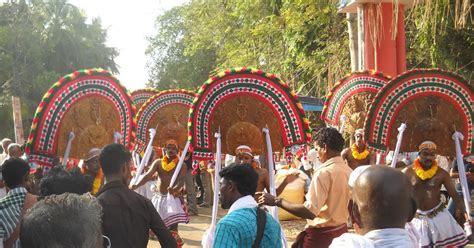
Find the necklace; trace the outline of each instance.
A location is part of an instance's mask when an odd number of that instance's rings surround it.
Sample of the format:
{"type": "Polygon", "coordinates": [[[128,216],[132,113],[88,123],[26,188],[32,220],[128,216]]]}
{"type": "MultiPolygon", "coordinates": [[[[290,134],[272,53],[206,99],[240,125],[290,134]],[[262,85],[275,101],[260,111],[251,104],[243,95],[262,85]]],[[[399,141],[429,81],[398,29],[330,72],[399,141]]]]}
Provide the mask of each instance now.
{"type": "Polygon", "coordinates": [[[415,158],[413,169],[414,169],[416,174],[420,179],[424,180],[432,178],[436,173],[438,169],[438,166],[436,160],[434,161],[430,169],[426,170],[423,169],[421,164],[419,160],[419,158],[417,158],[416,160],[415,158]]]}
{"type": "Polygon", "coordinates": [[[369,155],[369,151],[368,151],[366,146],[364,150],[364,151],[360,153],[358,150],[358,147],[355,142],[351,147],[352,154],[353,158],[357,160],[361,160],[365,159],[369,155]]]}
{"type": "Polygon", "coordinates": [[[164,156],[161,162],[161,165],[163,169],[167,172],[168,172],[172,170],[176,167],[176,162],[177,164],[178,159],[177,157],[170,162],[168,157],[166,156],[164,156]]]}

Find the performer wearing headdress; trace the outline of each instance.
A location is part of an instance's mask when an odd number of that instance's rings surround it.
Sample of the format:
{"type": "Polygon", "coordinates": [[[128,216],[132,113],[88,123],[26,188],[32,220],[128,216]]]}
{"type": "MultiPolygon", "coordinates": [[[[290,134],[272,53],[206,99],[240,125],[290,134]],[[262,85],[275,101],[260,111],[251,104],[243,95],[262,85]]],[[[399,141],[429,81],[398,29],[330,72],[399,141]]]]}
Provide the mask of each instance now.
{"type": "MultiPolygon", "coordinates": [[[[236,158],[238,163],[245,164],[250,164],[254,169],[257,173],[258,177],[257,188],[257,192],[261,192],[265,189],[270,193],[269,184],[269,175],[266,169],[260,167],[258,163],[255,159],[253,155],[252,150],[249,146],[245,145],[240,145],[236,150],[236,158]]],[[[277,196],[281,194],[281,193],[287,185],[297,179],[299,175],[299,170],[294,173],[289,173],[285,175],[281,182],[276,189],[277,196]]]]}
{"type": "Polygon", "coordinates": [[[369,151],[363,137],[363,129],[357,129],[354,135],[355,141],[353,145],[349,148],[344,149],[341,154],[342,157],[345,161],[348,166],[353,170],[359,166],[364,165],[375,165],[376,161],[375,158],[375,154],[369,151]]]}
{"type": "Polygon", "coordinates": [[[132,190],[144,184],[152,179],[154,173],[158,171],[158,177],[156,190],[152,199],[152,202],[163,220],[166,226],[170,229],[173,236],[176,240],[180,248],[183,244],[183,241],[178,233],[178,223],[189,223],[189,215],[188,215],[182,194],[187,167],[183,165],[177,179],[176,185],[172,186],[169,185],[179,160],[178,153],[179,149],[177,140],[167,140],[165,147],[165,156],[161,159],[155,160],[150,168],[142,179],[137,182],[137,184],[131,186],[132,190]],[[173,195],[175,201],[179,201],[182,207],[178,212],[170,213],[166,210],[169,204],[167,196],[168,192],[173,195]]]}
{"type": "Polygon", "coordinates": [[[420,245],[423,247],[427,246],[431,247],[435,246],[450,247],[457,247],[465,245],[468,241],[463,230],[448,211],[440,200],[441,188],[444,185],[450,196],[456,203],[458,210],[457,214],[465,213],[464,205],[462,201],[456,193],[449,174],[444,170],[439,168],[435,159],[437,147],[435,143],[430,141],[425,141],[419,145],[419,152],[417,157],[412,165],[402,171],[408,176],[414,188],[414,198],[416,199],[418,208],[415,217],[411,222],[417,230],[421,236],[420,245]]]}
{"type": "Polygon", "coordinates": [[[254,156],[250,147],[246,145],[239,145],[236,150],[236,154],[237,162],[244,164],[250,164],[258,174],[258,179],[257,188],[256,192],[260,192],[266,189],[268,193],[269,191],[270,193],[269,182],[269,177],[268,172],[266,169],[260,168],[257,162],[254,158],[254,156]]]}
{"type": "Polygon", "coordinates": [[[86,175],[90,176],[93,183],[92,184],[92,189],[91,193],[94,195],[98,192],[100,188],[103,184],[103,173],[99,165],[99,157],[101,150],[98,148],[94,148],[89,151],[87,156],[84,160],[84,164],[81,168],[81,172],[86,175]]]}

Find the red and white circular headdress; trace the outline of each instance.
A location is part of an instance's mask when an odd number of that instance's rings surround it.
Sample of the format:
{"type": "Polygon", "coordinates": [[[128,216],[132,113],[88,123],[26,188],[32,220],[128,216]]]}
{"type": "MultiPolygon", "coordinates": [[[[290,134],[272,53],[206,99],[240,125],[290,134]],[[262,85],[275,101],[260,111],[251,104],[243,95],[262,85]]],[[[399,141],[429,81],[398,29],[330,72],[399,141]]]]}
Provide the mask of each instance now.
{"type": "Polygon", "coordinates": [[[455,130],[465,135],[461,145],[463,153],[472,153],[474,149],[473,137],[474,107],[474,99],[473,86],[462,77],[454,73],[437,69],[416,69],[404,73],[390,81],[376,96],[370,109],[365,122],[365,137],[370,148],[378,152],[386,152],[395,148],[398,132],[397,128],[403,123],[407,124],[400,152],[408,152],[417,151],[420,144],[428,140],[435,142],[438,146],[437,152],[442,155],[455,156],[454,142],[451,137],[455,130]]]}
{"type": "Polygon", "coordinates": [[[100,148],[109,143],[113,143],[116,135],[121,136],[120,142],[128,148],[132,143],[135,136],[134,132],[133,117],[135,113],[135,107],[127,90],[122,86],[118,80],[107,71],[102,69],[89,69],[76,71],[63,77],[53,85],[45,94],[36,111],[32,124],[30,134],[28,138],[26,151],[30,161],[45,166],[53,166],[56,160],[63,156],[70,132],[73,132],[75,137],[73,141],[69,159],[84,159],[91,148],[100,148]]]}

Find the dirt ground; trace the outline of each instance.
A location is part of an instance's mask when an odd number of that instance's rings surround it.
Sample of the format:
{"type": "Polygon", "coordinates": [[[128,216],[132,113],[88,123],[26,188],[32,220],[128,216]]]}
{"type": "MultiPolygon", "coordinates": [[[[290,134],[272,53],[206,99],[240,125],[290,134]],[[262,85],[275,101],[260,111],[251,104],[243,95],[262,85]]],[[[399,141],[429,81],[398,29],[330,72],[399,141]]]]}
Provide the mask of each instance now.
{"type": "MultiPolygon", "coordinates": [[[[211,208],[198,208],[199,214],[198,216],[191,216],[191,221],[187,224],[180,224],[179,228],[179,232],[185,243],[184,247],[201,247],[201,240],[202,236],[205,231],[209,226],[211,222],[211,208]]],[[[281,224],[283,227],[289,246],[294,242],[296,237],[304,228],[306,221],[302,220],[292,220],[290,221],[282,221],[281,224]]],[[[154,240],[150,240],[148,244],[148,248],[152,248],[161,247],[158,241],[154,240]]],[[[225,215],[227,211],[219,208],[218,217],[220,218],[225,215]]],[[[474,248],[473,242],[471,237],[471,242],[466,247],[474,248]]]]}
{"type": "MultiPolygon", "coordinates": [[[[199,214],[198,216],[191,216],[191,221],[187,224],[179,224],[179,232],[185,243],[184,247],[201,247],[201,240],[202,236],[205,231],[209,226],[211,222],[211,208],[198,208],[199,214]]],[[[283,227],[285,235],[290,245],[293,243],[298,233],[302,231],[306,223],[304,220],[293,220],[291,221],[284,221],[281,223],[283,227]]],[[[159,242],[155,240],[150,240],[147,248],[153,248],[160,247],[159,242]]],[[[225,215],[227,211],[220,208],[218,214],[219,218],[225,215]]]]}

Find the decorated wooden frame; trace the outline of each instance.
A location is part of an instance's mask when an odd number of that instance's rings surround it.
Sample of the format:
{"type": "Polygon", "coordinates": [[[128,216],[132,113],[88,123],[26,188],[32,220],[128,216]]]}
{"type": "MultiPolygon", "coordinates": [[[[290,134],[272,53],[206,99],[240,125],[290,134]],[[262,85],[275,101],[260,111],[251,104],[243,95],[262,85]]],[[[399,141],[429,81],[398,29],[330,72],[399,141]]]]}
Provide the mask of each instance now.
{"type": "Polygon", "coordinates": [[[160,92],[159,90],[148,88],[144,88],[146,89],[140,89],[132,91],[131,94],[132,99],[138,111],[139,108],[140,109],[143,104],[149,99],[160,92]]]}
{"type": "Polygon", "coordinates": [[[157,131],[153,145],[157,147],[164,147],[165,143],[168,139],[175,139],[182,149],[187,139],[187,122],[189,110],[196,95],[194,92],[188,90],[178,89],[168,90],[156,94],[146,101],[138,111],[134,121],[137,128],[137,135],[134,149],[139,153],[143,152],[146,147],[149,140],[149,134],[148,130],[155,127],[157,131]]]}
{"type": "Polygon", "coordinates": [[[326,97],[321,117],[327,124],[334,126],[339,126],[341,116],[345,114],[346,118],[345,131],[352,134],[356,129],[363,128],[366,113],[372,102],[372,100],[382,87],[391,79],[380,72],[365,70],[367,71],[361,71],[353,72],[338,80],[326,97]]]}
{"type": "MultiPolygon", "coordinates": [[[[215,148],[214,133],[220,130],[222,138],[222,154],[234,154],[237,145],[248,145],[252,147],[254,154],[263,154],[264,146],[264,138],[262,134],[262,127],[269,127],[274,152],[282,151],[285,147],[287,154],[292,146],[303,145],[311,138],[309,122],[305,117],[304,110],[295,93],[291,91],[288,85],[279,79],[276,75],[267,73],[257,69],[247,68],[233,68],[222,72],[208,79],[201,87],[190,111],[188,123],[188,138],[194,150],[193,156],[194,160],[209,160],[213,159],[215,148]]],[[[291,160],[290,156],[286,158],[291,160]]]]}
{"type": "Polygon", "coordinates": [[[63,154],[71,131],[75,132],[75,137],[69,158],[74,159],[84,159],[89,149],[96,147],[100,148],[109,143],[113,143],[115,133],[121,133],[120,142],[129,148],[135,137],[133,122],[133,117],[135,113],[135,107],[128,92],[112,74],[103,69],[87,69],[73,72],[61,78],[46,92],[35,113],[27,143],[26,152],[29,156],[29,161],[44,166],[53,166],[63,154]]]}
{"type": "Polygon", "coordinates": [[[380,153],[386,152],[395,148],[398,132],[397,128],[404,122],[407,126],[400,151],[405,152],[417,151],[420,143],[427,140],[435,142],[438,146],[438,154],[449,156],[455,156],[454,142],[451,137],[455,130],[463,133],[464,139],[461,144],[463,153],[472,153],[474,149],[473,137],[474,103],[473,86],[457,74],[439,69],[416,69],[404,73],[390,81],[375,97],[365,122],[365,135],[369,148],[380,153]]]}

